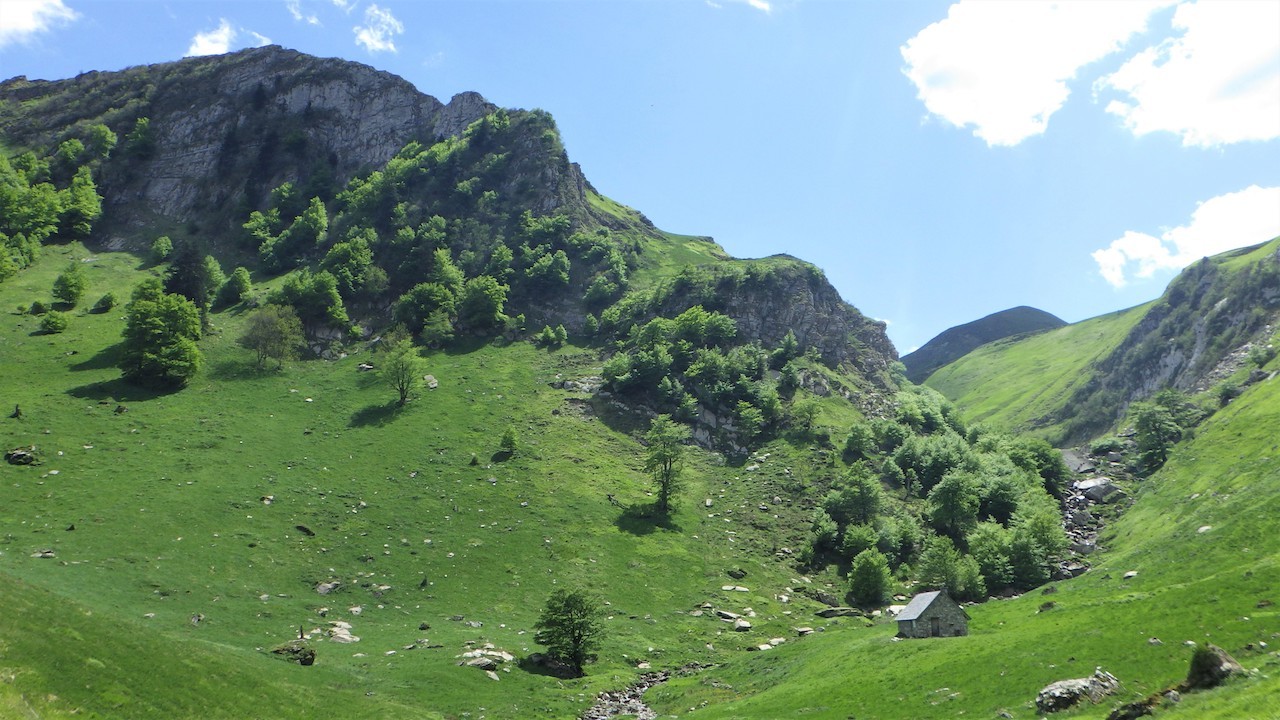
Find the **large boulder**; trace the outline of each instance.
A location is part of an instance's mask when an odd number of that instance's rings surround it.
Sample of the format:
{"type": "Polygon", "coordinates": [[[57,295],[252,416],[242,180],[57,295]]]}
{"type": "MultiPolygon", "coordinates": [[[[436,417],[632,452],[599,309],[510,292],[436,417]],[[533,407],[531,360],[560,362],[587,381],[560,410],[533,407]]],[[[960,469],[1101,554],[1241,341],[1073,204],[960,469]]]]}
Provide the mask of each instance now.
{"type": "Polygon", "coordinates": [[[1114,676],[1098,667],[1091,677],[1071,679],[1054,682],[1042,689],[1037,695],[1035,701],[1037,709],[1044,713],[1058,712],[1070,708],[1085,699],[1095,703],[1118,690],[1119,682],[1114,676]]]}
{"type": "Polygon", "coordinates": [[[308,667],[314,663],[316,655],[315,650],[305,640],[298,639],[289,641],[274,648],[271,652],[283,659],[308,667]]]}
{"type": "Polygon", "coordinates": [[[1209,644],[1197,648],[1193,655],[1184,689],[1207,689],[1219,686],[1232,675],[1244,672],[1244,668],[1222,648],[1209,644]]]}

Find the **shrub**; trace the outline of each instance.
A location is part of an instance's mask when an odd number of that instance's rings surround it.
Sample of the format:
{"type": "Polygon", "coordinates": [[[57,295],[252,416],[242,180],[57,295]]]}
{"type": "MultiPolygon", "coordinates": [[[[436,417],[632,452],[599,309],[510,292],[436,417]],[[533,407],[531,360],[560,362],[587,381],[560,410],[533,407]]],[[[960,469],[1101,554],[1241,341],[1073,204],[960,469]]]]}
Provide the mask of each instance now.
{"type": "Polygon", "coordinates": [[[96,313],[105,313],[113,309],[117,304],[118,300],[114,293],[108,292],[101,297],[94,305],[91,312],[96,313]]]}
{"type": "Polygon", "coordinates": [[[159,263],[166,261],[173,251],[173,245],[171,239],[167,236],[159,236],[152,244],[150,251],[151,257],[154,262],[159,263]]]}
{"type": "Polygon", "coordinates": [[[42,332],[50,334],[61,333],[68,327],[69,323],[68,316],[64,313],[57,311],[49,311],[42,319],[40,325],[42,332]]]}
{"type": "Polygon", "coordinates": [[[64,272],[58,275],[53,284],[53,296],[59,301],[70,307],[74,307],[82,297],[87,285],[87,277],[78,262],[72,261],[64,272]]]}
{"type": "Polygon", "coordinates": [[[34,301],[30,307],[30,313],[33,315],[44,315],[48,310],[48,308],[44,302],[40,301],[34,301]]]}

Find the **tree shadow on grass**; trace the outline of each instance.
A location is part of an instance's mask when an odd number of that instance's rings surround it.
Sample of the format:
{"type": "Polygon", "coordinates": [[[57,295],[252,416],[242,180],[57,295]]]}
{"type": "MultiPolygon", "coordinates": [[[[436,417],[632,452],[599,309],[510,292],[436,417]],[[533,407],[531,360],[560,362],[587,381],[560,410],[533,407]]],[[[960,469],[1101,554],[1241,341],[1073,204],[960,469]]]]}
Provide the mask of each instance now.
{"type": "Polygon", "coordinates": [[[579,677],[570,666],[547,657],[539,653],[533,653],[532,655],[520,658],[517,662],[518,667],[527,673],[562,679],[571,679],[579,677]]]}
{"type": "Polygon", "coordinates": [[[394,420],[404,409],[397,401],[393,400],[379,405],[369,405],[354,413],[349,422],[350,428],[373,426],[380,427],[394,420]]]}
{"type": "Polygon", "coordinates": [[[658,512],[655,502],[624,507],[613,523],[622,531],[639,536],[648,535],[658,529],[679,532],[683,529],[672,519],[671,515],[658,512]]]}
{"type": "Polygon", "coordinates": [[[119,362],[120,350],[120,343],[116,343],[100,350],[89,358],[70,365],[70,369],[74,371],[81,371],[102,370],[117,367],[119,362]]]}
{"type": "Polygon", "coordinates": [[[211,378],[222,380],[232,380],[249,379],[278,373],[281,369],[277,367],[274,361],[269,362],[260,368],[257,364],[256,359],[247,357],[224,360],[213,364],[209,369],[208,373],[211,378]]]}
{"type": "Polygon", "coordinates": [[[140,402],[166,396],[180,391],[181,387],[165,388],[148,388],[128,383],[122,378],[78,386],[67,390],[67,394],[78,398],[102,401],[114,401],[118,403],[133,402],[140,402]]]}

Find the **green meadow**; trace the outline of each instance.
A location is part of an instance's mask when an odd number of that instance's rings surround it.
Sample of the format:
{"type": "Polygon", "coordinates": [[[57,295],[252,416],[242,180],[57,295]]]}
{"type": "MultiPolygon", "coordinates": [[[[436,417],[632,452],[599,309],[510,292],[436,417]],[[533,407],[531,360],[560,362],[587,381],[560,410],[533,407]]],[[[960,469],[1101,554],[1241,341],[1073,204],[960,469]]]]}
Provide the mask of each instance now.
{"type": "Polygon", "coordinates": [[[786,606],[774,597],[796,577],[789,563],[775,557],[779,537],[801,536],[811,509],[794,499],[815,471],[800,462],[759,456],[751,470],[696,451],[689,456],[678,512],[660,523],[636,510],[653,501],[638,441],[648,421],[584,393],[553,388],[553,382],[599,374],[600,357],[592,347],[540,350],[528,343],[476,342],[425,355],[425,368],[440,384],[398,409],[394,391],[359,365],[381,357],[361,343],[339,360],[290,362],[283,371],[255,369],[251,353],[235,345],[245,314],[235,309],[212,314],[213,331],[201,341],[207,365],[188,388],[168,394],[122,384],[115,363],[123,309],[95,315],[82,309],[109,290],[126,299],[132,285],[152,271],[132,257],[69,245],[50,248],[38,264],[0,287],[0,402],[21,405],[22,418],[0,420],[0,443],[38,448],[39,465],[0,468],[6,500],[0,508],[0,570],[6,609],[0,616],[0,668],[15,668],[0,698],[43,715],[277,717],[313,717],[316,708],[336,708],[338,716],[444,717],[569,717],[601,690],[630,684],[643,661],[656,668],[728,657],[790,629],[792,612],[806,615],[817,605],[799,598],[786,606]],[[604,647],[585,680],[563,680],[507,662],[494,682],[478,669],[458,667],[459,654],[488,642],[520,658],[536,650],[531,627],[551,590],[564,585],[589,589],[608,605],[604,647]],[[52,279],[72,258],[87,265],[90,287],[63,334],[40,334],[38,316],[17,313],[18,306],[48,300],[52,279]],[[350,623],[359,643],[341,644],[315,634],[316,665],[304,668],[277,660],[267,650],[337,620],[350,623]],[[690,614],[702,602],[756,613],[754,633],[738,634],[708,615],[690,614]],[[507,427],[520,438],[514,457],[498,452],[507,427]],[[315,586],[335,580],[340,589],[321,596],[315,586]],[[732,567],[748,571],[741,582],[724,575],[732,567]],[[748,592],[721,590],[726,583],[750,587],[748,592]]]}

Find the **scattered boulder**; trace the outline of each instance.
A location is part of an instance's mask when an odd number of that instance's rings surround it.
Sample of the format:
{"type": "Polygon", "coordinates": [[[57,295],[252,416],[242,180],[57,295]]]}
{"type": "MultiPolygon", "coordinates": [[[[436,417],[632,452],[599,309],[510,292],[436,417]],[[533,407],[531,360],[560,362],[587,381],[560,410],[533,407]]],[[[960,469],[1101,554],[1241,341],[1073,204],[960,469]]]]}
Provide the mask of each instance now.
{"type": "Polygon", "coordinates": [[[822,609],[814,614],[823,618],[848,617],[863,617],[863,612],[856,608],[839,606],[822,609]]]}
{"type": "Polygon", "coordinates": [[[1209,644],[1197,648],[1193,654],[1187,678],[1182,689],[1190,690],[1214,688],[1226,681],[1232,675],[1244,672],[1244,668],[1222,648],[1209,644]]]}
{"type": "Polygon", "coordinates": [[[291,640],[272,649],[272,653],[287,661],[294,662],[302,666],[310,666],[315,662],[316,652],[305,640],[291,640]]]}
{"type": "Polygon", "coordinates": [[[741,615],[730,611],[718,609],[714,613],[723,620],[730,621],[739,619],[741,615]]]}
{"type": "Polygon", "coordinates": [[[52,549],[43,549],[35,552],[31,554],[31,557],[36,558],[55,558],[57,553],[52,549]]]}
{"type": "Polygon", "coordinates": [[[434,389],[438,388],[439,384],[437,379],[433,375],[427,374],[429,375],[425,375],[423,379],[428,389],[434,389]]]}
{"type": "Polygon", "coordinates": [[[734,568],[727,571],[727,575],[734,579],[742,579],[747,575],[746,571],[740,568],[734,568]]]}
{"type": "Polygon", "coordinates": [[[15,448],[5,453],[5,460],[12,465],[30,465],[36,463],[37,458],[35,446],[15,448]]]}
{"type": "Polygon", "coordinates": [[[1114,676],[1098,667],[1092,676],[1085,678],[1077,678],[1054,682],[1042,689],[1037,695],[1035,702],[1037,709],[1044,713],[1058,712],[1074,706],[1085,699],[1095,703],[1119,689],[1119,682],[1114,676]]]}
{"type": "Polygon", "coordinates": [[[349,643],[359,642],[360,638],[351,634],[352,625],[343,621],[330,621],[330,628],[326,631],[333,641],[346,644],[349,643]]]}
{"type": "Polygon", "coordinates": [[[326,595],[340,588],[342,585],[341,581],[334,580],[332,581],[318,583],[315,587],[315,591],[319,594],[326,595]]]}
{"type": "Polygon", "coordinates": [[[734,621],[734,630],[740,632],[746,632],[751,630],[752,624],[744,618],[739,618],[734,621]]]}

